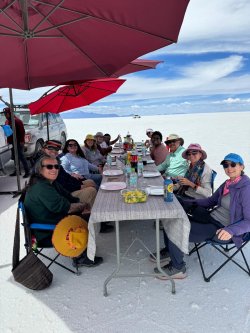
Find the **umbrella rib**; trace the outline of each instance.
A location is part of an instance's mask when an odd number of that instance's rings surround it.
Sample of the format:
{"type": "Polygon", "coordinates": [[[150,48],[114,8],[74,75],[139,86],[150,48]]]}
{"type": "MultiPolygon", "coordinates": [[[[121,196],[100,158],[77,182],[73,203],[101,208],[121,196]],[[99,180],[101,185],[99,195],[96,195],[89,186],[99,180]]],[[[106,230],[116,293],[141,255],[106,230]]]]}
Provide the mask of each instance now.
{"type": "MultiPolygon", "coordinates": [[[[174,43],[176,43],[176,41],[159,35],[158,34],[150,33],[141,29],[126,25],[103,18],[80,12],[80,11],[70,9],[63,6],[61,6],[57,7],[63,10],[68,11],[79,14],[84,15],[84,16],[82,19],[92,18],[103,21],[107,22],[114,25],[118,25],[128,29],[135,30],[144,34],[157,37],[168,41],[174,43]]],[[[39,3],[54,7],[55,6],[54,4],[44,3],[43,1],[39,0],[34,0],[34,1],[39,3]]]]}
{"type": "MultiPolygon", "coordinates": [[[[10,16],[5,12],[9,7],[11,7],[12,4],[16,2],[16,0],[14,0],[8,4],[4,9],[0,9],[0,14],[2,13],[12,22],[23,32],[23,30],[21,26],[10,16]]],[[[14,31],[16,30],[14,30],[14,29],[4,26],[3,26],[4,28],[14,31]]],[[[17,33],[18,32],[20,31],[16,31],[17,33]]]]}

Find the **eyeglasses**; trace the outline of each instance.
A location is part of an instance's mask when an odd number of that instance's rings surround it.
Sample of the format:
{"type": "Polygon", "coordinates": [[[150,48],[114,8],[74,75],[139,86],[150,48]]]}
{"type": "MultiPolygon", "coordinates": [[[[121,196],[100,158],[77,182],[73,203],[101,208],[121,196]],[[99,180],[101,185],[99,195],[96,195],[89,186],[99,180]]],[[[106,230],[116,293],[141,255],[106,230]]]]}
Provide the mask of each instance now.
{"type": "Polygon", "coordinates": [[[236,167],[236,163],[235,162],[227,163],[229,162],[224,162],[222,165],[224,169],[228,169],[226,168],[231,167],[233,168],[236,167]]]}
{"type": "Polygon", "coordinates": [[[189,153],[188,151],[186,155],[189,156],[193,155],[194,156],[198,154],[198,151],[189,151],[189,153]]]}
{"type": "Polygon", "coordinates": [[[77,147],[77,144],[68,144],[68,147],[77,147]]]}
{"type": "Polygon", "coordinates": [[[45,169],[52,170],[54,167],[54,169],[58,170],[60,166],[58,165],[60,164],[53,164],[55,165],[51,164],[46,164],[48,165],[42,165],[42,167],[47,168],[45,169]]]}
{"type": "Polygon", "coordinates": [[[169,140],[164,142],[166,143],[164,144],[169,145],[173,143],[175,143],[179,140],[169,140]]]}

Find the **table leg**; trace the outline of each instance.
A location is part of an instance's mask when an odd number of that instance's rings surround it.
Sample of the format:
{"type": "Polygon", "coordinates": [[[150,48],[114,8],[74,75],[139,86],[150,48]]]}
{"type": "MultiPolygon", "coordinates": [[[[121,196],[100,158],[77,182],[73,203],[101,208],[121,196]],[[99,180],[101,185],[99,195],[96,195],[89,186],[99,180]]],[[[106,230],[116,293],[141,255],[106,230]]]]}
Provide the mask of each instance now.
{"type": "Polygon", "coordinates": [[[156,219],[156,251],[156,255],[157,267],[158,269],[162,274],[163,275],[167,276],[169,281],[171,282],[172,286],[172,294],[175,294],[175,284],[174,280],[163,271],[160,264],[160,232],[159,234],[160,227],[159,229],[160,224],[159,219],[156,219]]]}
{"type": "Polygon", "coordinates": [[[108,296],[107,289],[107,285],[113,277],[115,277],[118,272],[119,272],[120,268],[121,259],[120,258],[120,238],[119,225],[119,221],[115,221],[115,225],[116,239],[116,248],[117,264],[116,268],[112,274],[104,281],[103,292],[103,294],[105,297],[108,296]]]}

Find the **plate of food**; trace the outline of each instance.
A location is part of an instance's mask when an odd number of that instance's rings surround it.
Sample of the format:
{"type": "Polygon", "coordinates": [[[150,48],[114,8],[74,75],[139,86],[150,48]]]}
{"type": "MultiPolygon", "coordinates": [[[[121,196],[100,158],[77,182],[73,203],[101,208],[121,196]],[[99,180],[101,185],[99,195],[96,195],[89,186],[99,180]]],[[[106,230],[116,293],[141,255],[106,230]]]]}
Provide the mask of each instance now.
{"type": "Polygon", "coordinates": [[[101,189],[110,191],[121,190],[126,188],[126,183],[124,182],[104,182],[106,183],[102,183],[100,187],[101,189]]]}
{"type": "Polygon", "coordinates": [[[120,169],[109,169],[111,170],[107,170],[103,171],[103,175],[108,176],[118,176],[123,174],[123,171],[120,169]]]}
{"type": "Polygon", "coordinates": [[[157,177],[161,176],[161,173],[158,171],[144,171],[143,173],[143,177],[146,178],[157,177]]]}

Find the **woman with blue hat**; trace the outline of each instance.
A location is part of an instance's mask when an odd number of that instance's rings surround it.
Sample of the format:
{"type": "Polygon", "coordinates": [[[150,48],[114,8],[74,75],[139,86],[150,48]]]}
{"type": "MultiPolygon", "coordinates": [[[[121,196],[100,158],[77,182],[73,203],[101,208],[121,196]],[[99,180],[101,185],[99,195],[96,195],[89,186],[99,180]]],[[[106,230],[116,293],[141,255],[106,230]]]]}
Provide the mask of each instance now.
{"type": "MultiPolygon", "coordinates": [[[[189,239],[190,242],[199,243],[209,239],[217,240],[227,242],[232,239],[236,246],[239,248],[243,241],[242,237],[245,233],[250,231],[250,180],[248,176],[244,175],[244,162],[241,156],[234,153],[230,153],[224,157],[221,163],[228,178],[215,192],[211,197],[204,199],[200,199],[192,200],[193,208],[192,217],[190,217],[191,229],[189,239]]],[[[180,249],[168,239],[168,251],[170,262],[162,268],[167,274],[174,278],[186,278],[186,268],[183,259],[184,256],[180,249]]],[[[165,279],[161,275],[160,278],[165,279]]]]}

